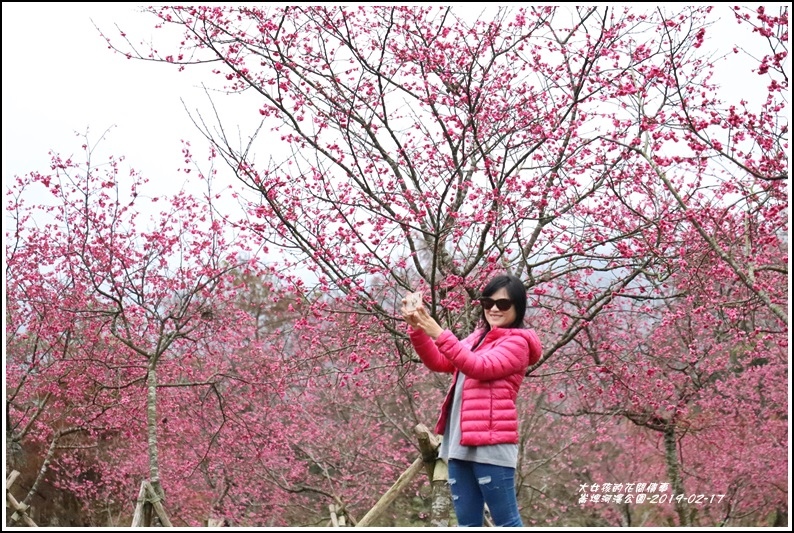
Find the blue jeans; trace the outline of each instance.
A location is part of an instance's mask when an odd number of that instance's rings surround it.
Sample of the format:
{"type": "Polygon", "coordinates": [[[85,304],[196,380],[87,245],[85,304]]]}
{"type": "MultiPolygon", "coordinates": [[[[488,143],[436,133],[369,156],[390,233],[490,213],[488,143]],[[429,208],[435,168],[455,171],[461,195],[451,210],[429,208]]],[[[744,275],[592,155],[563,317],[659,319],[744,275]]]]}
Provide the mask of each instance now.
{"type": "Polygon", "coordinates": [[[448,460],[448,479],[454,507],[459,526],[468,527],[482,527],[484,523],[484,504],[487,504],[495,526],[514,527],[524,527],[518,509],[515,488],[515,469],[507,467],[453,459],[448,460]]]}

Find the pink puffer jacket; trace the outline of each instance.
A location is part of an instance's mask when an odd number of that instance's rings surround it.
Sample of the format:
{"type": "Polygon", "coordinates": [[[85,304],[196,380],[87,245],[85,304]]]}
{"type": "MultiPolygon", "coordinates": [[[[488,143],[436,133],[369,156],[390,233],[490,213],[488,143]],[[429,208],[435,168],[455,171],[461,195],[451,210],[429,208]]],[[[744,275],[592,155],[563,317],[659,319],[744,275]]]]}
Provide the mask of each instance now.
{"type": "Polygon", "coordinates": [[[434,431],[443,435],[457,377],[459,371],[466,375],[461,406],[461,446],[476,446],[518,442],[518,418],[516,408],[516,397],[528,366],[537,362],[541,355],[541,343],[536,333],[532,329],[495,328],[488,332],[480,347],[472,352],[472,346],[481,336],[483,330],[477,330],[460,342],[449,330],[444,330],[435,341],[421,330],[409,328],[410,337],[417,354],[431,371],[453,373],[453,380],[442,407],[441,414],[434,431]]]}

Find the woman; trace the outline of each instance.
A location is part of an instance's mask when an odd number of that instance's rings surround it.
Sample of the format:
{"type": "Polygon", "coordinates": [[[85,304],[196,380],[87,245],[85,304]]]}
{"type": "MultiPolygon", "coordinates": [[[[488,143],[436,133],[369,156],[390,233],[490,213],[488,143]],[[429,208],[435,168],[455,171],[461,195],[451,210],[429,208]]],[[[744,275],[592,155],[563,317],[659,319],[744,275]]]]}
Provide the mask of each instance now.
{"type": "Polygon", "coordinates": [[[488,508],[496,526],[522,527],[515,491],[515,471],[518,453],[518,421],[516,402],[519,388],[529,365],[536,363],[541,357],[541,344],[534,330],[523,328],[526,305],[526,291],[520,279],[511,275],[498,275],[485,286],[479,301],[482,307],[481,326],[462,341],[440,326],[421,305],[415,310],[408,310],[403,299],[403,316],[408,323],[411,342],[422,361],[431,371],[453,373],[452,383],[442,407],[435,432],[444,436],[439,454],[448,464],[449,482],[453,503],[459,526],[483,527],[485,503],[488,508]]]}

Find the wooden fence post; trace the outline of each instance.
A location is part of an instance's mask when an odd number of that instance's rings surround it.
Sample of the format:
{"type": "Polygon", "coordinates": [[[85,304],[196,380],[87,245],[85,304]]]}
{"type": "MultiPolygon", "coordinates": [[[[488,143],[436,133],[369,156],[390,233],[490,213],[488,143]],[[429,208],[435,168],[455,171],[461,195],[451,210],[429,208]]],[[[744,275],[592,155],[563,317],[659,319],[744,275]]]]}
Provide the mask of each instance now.
{"type": "Polygon", "coordinates": [[[434,434],[424,424],[419,424],[413,429],[418,439],[421,452],[427,469],[431,487],[431,503],[430,524],[434,527],[449,527],[452,507],[451,496],[448,487],[448,479],[447,464],[443,459],[439,458],[438,451],[442,438],[434,434]]]}

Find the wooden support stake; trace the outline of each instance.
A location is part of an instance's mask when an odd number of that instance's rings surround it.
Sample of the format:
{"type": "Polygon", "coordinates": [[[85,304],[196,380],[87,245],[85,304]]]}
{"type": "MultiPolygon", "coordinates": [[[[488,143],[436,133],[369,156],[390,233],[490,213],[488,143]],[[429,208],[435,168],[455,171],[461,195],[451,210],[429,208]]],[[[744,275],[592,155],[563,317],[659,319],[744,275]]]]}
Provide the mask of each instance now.
{"type": "Polygon", "coordinates": [[[147,481],[145,479],[141,484],[138,496],[136,500],[136,505],[131,525],[131,527],[141,527],[143,518],[143,508],[146,501],[146,485],[147,481]]]}
{"type": "Polygon", "coordinates": [[[30,527],[38,527],[36,523],[30,518],[26,512],[28,508],[26,504],[18,502],[12,494],[6,489],[6,499],[8,507],[16,511],[12,514],[11,518],[14,522],[21,521],[26,525],[30,527]]]}
{"type": "Polygon", "coordinates": [[[156,494],[152,485],[147,480],[146,485],[146,490],[148,497],[148,499],[151,503],[162,525],[166,527],[173,527],[169,519],[161,502],[161,498],[156,494]]]}
{"type": "Polygon", "coordinates": [[[152,509],[156,513],[162,525],[166,527],[173,527],[161,502],[160,497],[156,494],[152,485],[148,480],[143,480],[140,487],[132,522],[131,527],[147,527],[151,526],[152,518],[152,509]]]}
{"type": "Polygon", "coordinates": [[[398,479],[394,485],[387,491],[370,511],[358,522],[357,527],[367,527],[396,499],[402,489],[410,483],[410,482],[418,473],[423,468],[424,462],[420,455],[413,463],[398,479]]]}
{"type": "Polygon", "coordinates": [[[414,427],[414,432],[417,437],[421,454],[424,462],[428,477],[432,482],[433,476],[434,463],[438,456],[438,448],[442,439],[433,433],[423,424],[419,424],[414,427]]]}
{"type": "Polygon", "coordinates": [[[6,480],[6,489],[7,491],[16,480],[19,476],[20,472],[13,470],[8,476],[6,480]]]}

